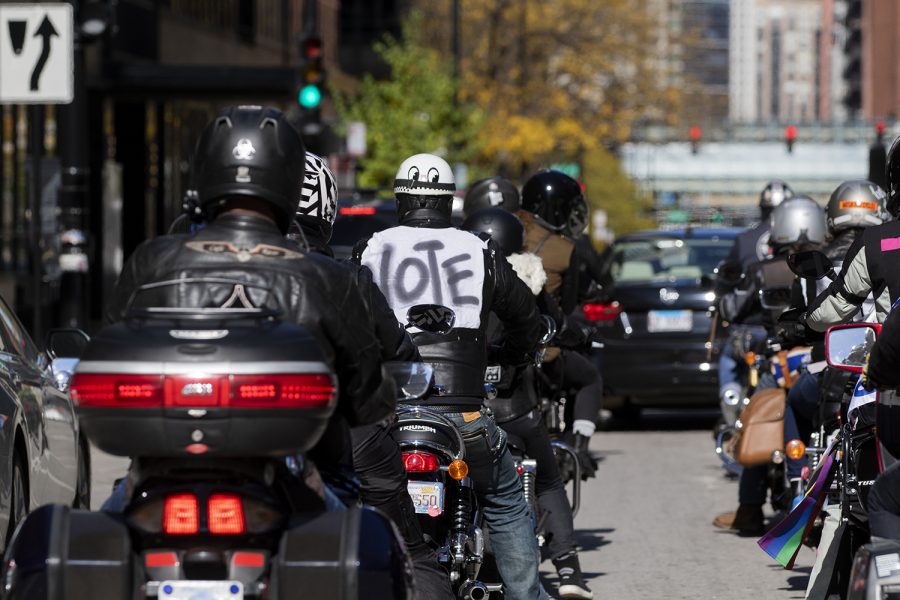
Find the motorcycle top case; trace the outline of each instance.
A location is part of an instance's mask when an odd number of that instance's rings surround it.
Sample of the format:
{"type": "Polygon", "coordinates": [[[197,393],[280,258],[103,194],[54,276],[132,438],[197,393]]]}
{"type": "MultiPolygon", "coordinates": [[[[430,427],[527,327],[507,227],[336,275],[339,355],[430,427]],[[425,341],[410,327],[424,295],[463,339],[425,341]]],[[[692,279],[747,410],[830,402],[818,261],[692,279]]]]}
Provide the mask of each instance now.
{"type": "Polygon", "coordinates": [[[82,356],[71,383],[72,396],[83,431],[98,448],[113,455],[135,457],[173,457],[199,455],[210,457],[258,457],[291,455],[309,450],[322,434],[334,410],[338,392],[327,349],[305,329],[292,323],[258,315],[229,316],[187,313],[130,319],[104,328],[92,339],[82,356]]]}

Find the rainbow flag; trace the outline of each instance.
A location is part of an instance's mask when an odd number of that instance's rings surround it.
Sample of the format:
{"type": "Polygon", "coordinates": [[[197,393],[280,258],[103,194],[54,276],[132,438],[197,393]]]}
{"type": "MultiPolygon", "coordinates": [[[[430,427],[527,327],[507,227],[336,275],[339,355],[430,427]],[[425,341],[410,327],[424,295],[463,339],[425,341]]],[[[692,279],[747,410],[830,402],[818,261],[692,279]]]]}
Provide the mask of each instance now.
{"type": "Polygon", "coordinates": [[[825,452],[824,457],[812,478],[814,482],[807,490],[801,502],[779,523],[758,541],[758,545],[770,556],[786,569],[792,569],[800,547],[822,507],[832,480],[836,445],[832,444],[825,452]]]}

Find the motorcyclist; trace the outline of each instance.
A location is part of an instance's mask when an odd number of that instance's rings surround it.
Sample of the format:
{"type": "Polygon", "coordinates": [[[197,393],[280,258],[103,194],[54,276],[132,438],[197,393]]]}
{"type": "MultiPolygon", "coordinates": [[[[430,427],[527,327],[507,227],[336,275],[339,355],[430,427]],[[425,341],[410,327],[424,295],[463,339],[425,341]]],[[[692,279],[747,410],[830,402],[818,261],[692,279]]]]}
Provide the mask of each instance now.
{"type": "MultiPolygon", "coordinates": [[[[879,225],[865,229],[851,245],[843,261],[842,271],[830,285],[809,307],[802,321],[813,330],[823,332],[833,325],[846,322],[852,319],[871,293],[874,298],[875,304],[874,314],[866,319],[882,322],[900,295],[900,269],[895,268],[896,258],[900,253],[900,221],[892,220],[879,225]]],[[[886,210],[896,219],[900,210],[900,136],[891,145],[888,153],[886,180],[888,184],[886,210]]]]}
{"type": "MultiPolygon", "coordinates": [[[[823,250],[833,264],[836,272],[841,272],[844,255],[865,228],[882,224],[887,218],[884,202],[886,195],[876,184],[865,180],[852,180],[841,183],[833,192],[826,207],[829,240],[823,250]]],[[[785,438],[808,440],[813,428],[813,422],[818,410],[824,359],[810,366],[800,376],[788,393],[784,421],[785,438]]],[[[792,308],[803,308],[810,303],[827,287],[828,280],[809,281],[804,279],[798,279],[792,308]]],[[[842,395],[848,377],[842,372],[829,373],[829,381],[835,380],[828,388],[835,387],[842,395]]],[[[788,473],[790,478],[799,478],[806,461],[805,456],[797,465],[794,460],[788,463],[788,473]]],[[[857,313],[856,319],[860,321],[874,304],[870,295],[868,300],[857,313]]]]}
{"type": "Polygon", "coordinates": [[[724,406],[734,406],[741,400],[743,392],[740,379],[746,366],[739,350],[744,346],[742,339],[747,338],[751,347],[764,338],[765,331],[761,324],[761,313],[744,310],[744,317],[739,324],[734,319],[748,299],[745,290],[738,289],[741,277],[748,272],[750,266],[764,260],[770,256],[769,239],[770,216],[773,210],[785,200],[794,196],[793,190],[783,181],[773,180],[766,184],[759,197],[760,222],[753,227],[741,233],[736,237],[728,256],[719,268],[716,283],[716,290],[719,301],[718,316],[728,323],[728,337],[719,358],[719,398],[724,406]]]}
{"type": "MultiPolygon", "coordinates": [[[[787,254],[819,247],[825,242],[826,225],[824,213],[815,201],[805,196],[796,196],[779,205],[771,214],[768,241],[775,256],[749,266],[745,283],[749,298],[758,299],[760,291],[779,288],[791,288],[795,278],[786,264],[787,254]]],[[[739,505],[737,511],[717,516],[713,523],[718,528],[735,530],[741,535],[758,535],[764,531],[764,517],[762,507],[767,497],[767,465],[745,468],[741,472],[739,486],[739,505]]],[[[762,314],[762,323],[769,328],[773,327],[778,313],[764,309],[756,301],[744,303],[742,312],[762,314]]],[[[774,373],[763,373],[756,390],[778,386],[774,373]]],[[[797,375],[794,365],[789,365],[788,376],[781,372],[780,377],[787,382],[797,375]]],[[[735,317],[736,322],[741,322],[741,312],[735,317]]]]}
{"type": "Polygon", "coordinates": [[[520,209],[520,195],[518,189],[508,180],[498,175],[475,182],[468,190],[464,198],[463,209],[464,216],[467,218],[479,209],[491,207],[499,207],[514,213],[520,209]]]}
{"type": "Polygon", "coordinates": [[[281,112],[273,108],[242,106],[225,109],[204,129],[196,146],[191,170],[199,207],[210,224],[192,235],[165,235],[142,243],[128,259],[117,282],[108,312],[109,320],[122,320],[130,306],[162,306],[240,308],[268,308],[309,329],[320,341],[339,379],[338,413],[353,427],[376,423],[392,415],[396,400],[392,383],[381,376],[381,346],[354,276],[344,267],[326,257],[301,251],[285,237],[303,188],[305,152],[303,140],[281,112]],[[162,282],[178,283],[141,291],[143,285],[162,282]]]}
{"type": "MultiPolygon", "coordinates": [[[[571,510],[544,419],[539,407],[540,400],[536,393],[534,382],[535,373],[533,365],[527,365],[507,387],[500,384],[506,377],[496,374],[498,397],[485,401],[501,428],[524,445],[524,450],[529,457],[537,461],[536,487],[537,499],[546,518],[545,526],[548,540],[547,550],[560,578],[559,595],[563,598],[592,598],[593,594],[584,582],[581,572],[571,510]]],[[[535,295],[544,294],[543,283],[546,278],[537,256],[520,254],[524,235],[524,227],[516,216],[499,207],[481,208],[468,216],[461,226],[463,230],[489,235],[499,246],[517,274],[535,295]]],[[[491,342],[502,340],[502,330],[496,317],[492,315],[489,336],[491,342]]],[[[490,367],[488,373],[497,372],[490,367]]]]}
{"type": "MultiPolygon", "coordinates": [[[[454,598],[446,571],[440,566],[436,555],[425,540],[411,499],[407,490],[407,475],[399,447],[391,435],[390,422],[383,422],[352,428],[350,432],[352,451],[352,470],[360,484],[360,497],[363,502],[380,510],[391,518],[403,536],[414,565],[418,592],[425,598],[454,598]]],[[[332,257],[333,253],[328,245],[337,211],[338,189],[334,176],[322,158],[307,151],[305,159],[305,179],[302,193],[289,237],[309,251],[332,257]]],[[[368,268],[349,261],[340,261],[354,276],[365,303],[365,308],[372,317],[380,343],[382,361],[416,362],[421,360],[417,349],[404,328],[400,326],[385,298],[376,285],[368,268]]],[[[313,459],[318,458],[318,453],[313,453],[313,459]]]]}
{"type": "Polygon", "coordinates": [[[540,336],[538,316],[533,296],[517,277],[495,244],[451,227],[452,194],[456,190],[452,172],[445,160],[430,154],[417,154],[402,161],[394,185],[400,225],[377,233],[357,245],[353,256],[372,270],[376,282],[393,309],[398,321],[404,324],[410,307],[421,304],[441,304],[454,310],[456,317],[454,327],[447,335],[414,330],[413,338],[423,358],[434,366],[437,393],[421,402],[441,412],[459,428],[465,441],[469,475],[482,508],[506,598],[546,598],[538,577],[537,545],[527,507],[512,458],[506,446],[506,437],[483,406],[486,357],[485,329],[490,311],[502,320],[508,336],[498,358],[503,365],[520,365],[526,363],[540,336]]]}
{"type": "MultiPolygon", "coordinates": [[[[577,306],[579,297],[579,270],[575,253],[575,241],[566,232],[581,234],[586,223],[586,205],[580,183],[560,171],[542,170],[533,175],[525,184],[522,191],[522,209],[516,213],[525,227],[525,243],[522,249],[540,256],[547,275],[545,289],[566,315],[571,314],[577,306]]],[[[600,372],[590,359],[575,350],[561,351],[552,348],[546,353],[544,370],[551,379],[558,381],[563,389],[577,389],[567,433],[571,438],[572,444],[579,453],[585,476],[591,475],[596,468],[596,462],[590,455],[588,449],[591,437],[595,431],[603,396],[603,387],[600,372]]]]}

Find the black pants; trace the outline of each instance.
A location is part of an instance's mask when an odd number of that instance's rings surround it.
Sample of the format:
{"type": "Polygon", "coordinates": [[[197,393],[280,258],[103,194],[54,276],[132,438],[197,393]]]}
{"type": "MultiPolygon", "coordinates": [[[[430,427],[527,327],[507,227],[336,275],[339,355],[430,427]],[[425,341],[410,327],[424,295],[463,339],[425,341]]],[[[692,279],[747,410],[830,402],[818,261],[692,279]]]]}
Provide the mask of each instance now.
{"type": "Polygon", "coordinates": [[[873,536],[884,538],[900,540],[900,462],[897,462],[878,476],[868,495],[868,507],[870,531],[873,536]]]}
{"type": "Polygon", "coordinates": [[[454,599],[450,586],[448,574],[439,564],[434,552],[425,541],[410,497],[407,490],[407,476],[398,443],[391,437],[389,427],[380,424],[351,429],[353,452],[353,469],[360,483],[362,502],[378,509],[390,517],[403,536],[414,565],[418,597],[454,599]]]}
{"type": "Polygon", "coordinates": [[[509,435],[522,441],[525,447],[521,449],[531,458],[537,461],[536,488],[539,505],[547,516],[545,523],[548,540],[547,550],[550,559],[557,559],[576,550],[576,542],[571,507],[560,475],[547,430],[540,411],[534,410],[529,413],[500,425],[509,435]]]}
{"type": "Polygon", "coordinates": [[[601,374],[596,366],[588,357],[574,350],[563,350],[557,359],[544,365],[544,369],[552,381],[556,382],[563,390],[577,390],[574,403],[567,402],[565,414],[566,423],[570,425],[576,420],[586,420],[596,424],[602,404],[603,390],[601,374]]]}

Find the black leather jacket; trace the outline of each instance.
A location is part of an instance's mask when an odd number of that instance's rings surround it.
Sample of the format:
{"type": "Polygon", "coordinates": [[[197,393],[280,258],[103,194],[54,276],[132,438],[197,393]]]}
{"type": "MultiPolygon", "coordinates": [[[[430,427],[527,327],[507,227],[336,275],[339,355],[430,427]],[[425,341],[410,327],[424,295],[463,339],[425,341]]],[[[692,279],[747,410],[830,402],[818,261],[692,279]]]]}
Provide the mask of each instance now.
{"type": "MultiPolygon", "coordinates": [[[[484,254],[485,267],[482,294],[480,328],[475,329],[456,327],[447,335],[424,332],[415,333],[412,337],[423,359],[433,365],[435,370],[435,383],[443,392],[430,398],[425,403],[451,405],[481,405],[484,393],[484,376],[486,364],[486,330],[489,313],[493,311],[505,325],[505,342],[498,356],[500,363],[508,365],[524,364],[535,348],[540,337],[539,319],[534,297],[526,285],[519,279],[495,243],[490,240],[484,254]]],[[[408,227],[449,228],[450,224],[428,220],[405,220],[402,224],[408,227]]],[[[354,248],[354,260],[361,262],[369,240],[364,240],[354,248]]]]}
{"type": "Polygon", "coordinates": [[[194,235],[167,235],[142,243],[127,261],[119,278],[107,316],[110,321],[122,320],[133,295],[135,306],[174,306],[197,307],[249,306],[272,308],[301,324],[320,339],[339,379],[339,412],[353,426],[375,423],[389,416],[396,407],[393,384],[381,377],[381,346],[355,277],[346,267],[324,256],[303,252],[285,238],[273,221],[257,215],[226,213],[194,235]],[[162,287],[134,295],[140,285],[188,278],[215,278],[241,281],[245,284],[201,282],[162,287]]]}

